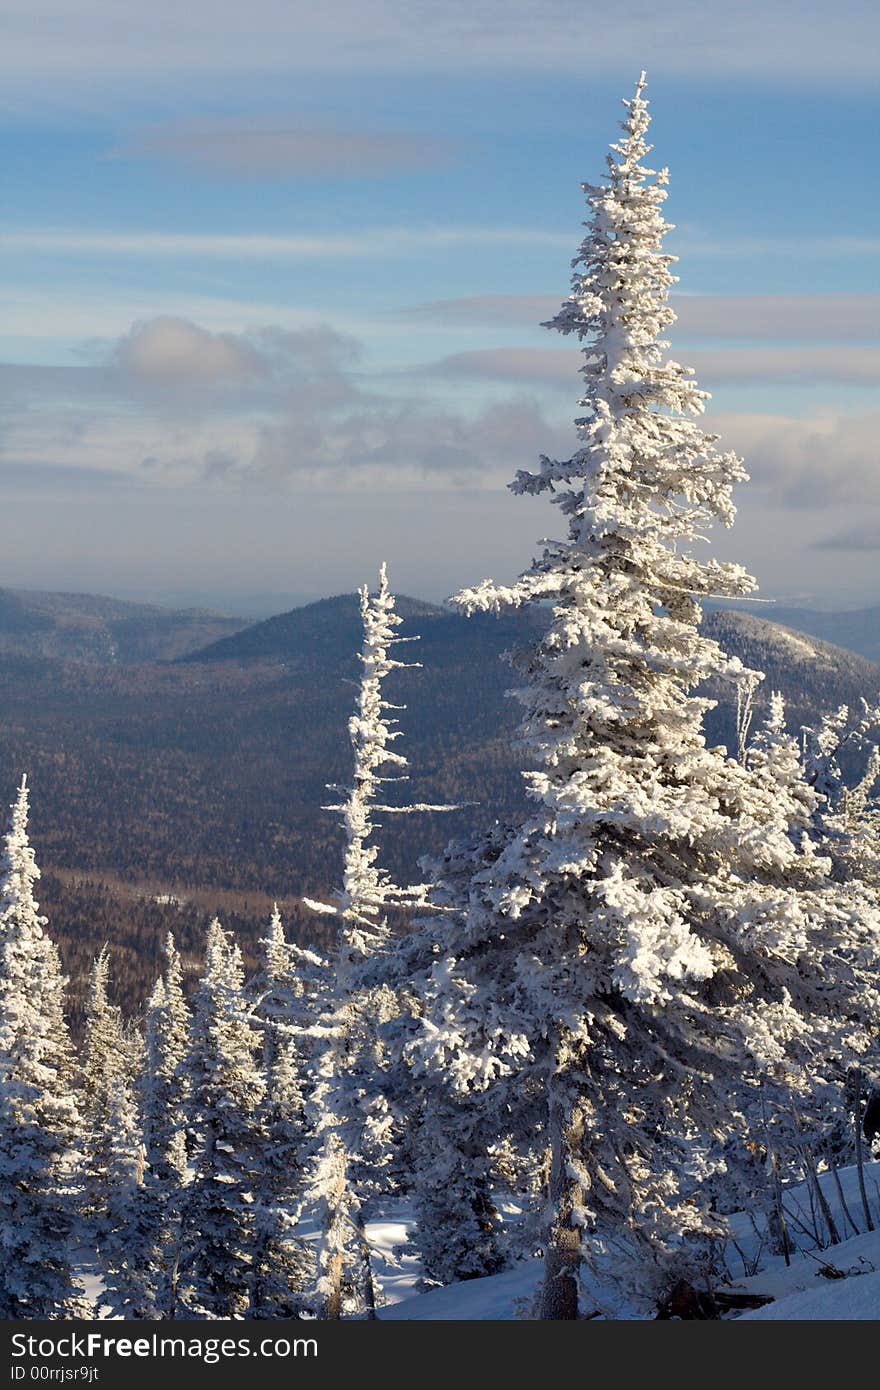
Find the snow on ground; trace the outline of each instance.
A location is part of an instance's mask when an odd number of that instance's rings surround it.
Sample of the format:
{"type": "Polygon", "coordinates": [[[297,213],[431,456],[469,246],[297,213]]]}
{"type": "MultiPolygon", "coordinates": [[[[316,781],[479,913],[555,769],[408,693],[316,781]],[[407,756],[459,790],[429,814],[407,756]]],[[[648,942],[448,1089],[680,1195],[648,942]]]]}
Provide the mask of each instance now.
{"type": "Polygon", "coordinates": [[[824,1250],[794,1257],[790,1269],[775,1259],[771,1267],[736,1286],[774,1295],[774,1302],[743,1315],[749,1319],[772,1320],[849,1320],[880,1319],[880,1231],[854,1237],[824,1250]]]}
{"type": "Polygon", "coordinates": [[[525,1261],[501,1274],[451,1285],[429,1291],[379,1309],[378,1315],[381,1320],[445,1320],[506,1321],[529,1315],[526,1310],[531,1303],[540,1278],[541,1261],[525,1261]]]}
{"type": "MultiPolygon", "coordinates": [[[[402,1300],[412,1300],[421,1272],[420,1263],[416,1255],[404,1253],[408,1237],[408,1223],[412,1222],[409,1212],[402,1204],[397,1212],[389,1213],[386,1219],[367,1222],[366,1232],[372,1255],[372,1264],[377,1293],[377,1300],[380,1305],[395,1305],[402,1300]]],[[[379,1316],[386,1316],[384,1309],[380,1306],[379,1316]]]]}
{"type": "MultiPolygon", "coordinates": [[[[846,1215],[832,1173],[821,1174],[821,1185],[842,1234],[849,1233],[849,1238],[821,1249],[797,1225],[811,1228],[815,1223],[807,1190],[801,1184],[784,1190],[784,1203],[798,1247],[788,1268],[782,1256],[768,1256],[760,1236],[762,1223],[740,1212],[729,1218],[734,1242],[727,1248],[732,1290],[772,1295],[773,1303],[739,1316],[757,1320],[880,1320],[880,1161],[865,1165],[866,1189],[875,1231],[867,1232],[855,1168],[841,1169],[839,1175],[846,1215]],[[852,1234],[853,1222],[861,1233],[852,1234]]],[[[408,1206],[402,1202],[366,1224],[377,1288],[379,1320],[447,1321],[509,1321],[528,1318],[542,1274],[540,1259],[526,1260],[501,1274],[419,1293],[420,1264],[415,1256],[406,1252],[412,1217],[408,1206]]],[[[84,1251],[81,1271],[91,1297],[97,1297],[103,1287],[84,1251]]],[[[598,1299],[610,1316],[625,1317],[612,1289],[598,1299]]]]}
{"type": "MultiPolygon", "coordinates": [[[[784,1190],[784,1203],[798,1247],[787,1268],[783,1257],[768,1255],[760,1236],[761,1222],[742,1212],[731,1217],[731,1230],[739,1251],[731,1244],[728,1254],[732,1290],[771,1295],[774,1302],[739,1316],[759,1320],[880,1320],[880,1161],[865,1165],[867,1195],[876,1231],[867,1232],[855,1167],[839,1170],[843,1204],[832,1173],[821,1174],[821,1185],[842,1236],[848,1237],[823,1249],[800,1228],[813,1229],[816,1224],[807,1189],[801,1184],[784,1190]]],[[[378,1313],[380,1320],[506,1321],[527,1318],[543,1270],[539,1260],[526,1260],[502,1274],[418,1293],[418,1262],[408,1255],[394,1262],[393,1248],[406,1242],[408,1214],[402,1207],[393,1220],[368,1224],[368,1236],[375,1253],[376,1280],[381,1290],[378,1313]]],[[[609,1289],[608,1306],[614,1306],[615,1296],[609,1289]]]]}

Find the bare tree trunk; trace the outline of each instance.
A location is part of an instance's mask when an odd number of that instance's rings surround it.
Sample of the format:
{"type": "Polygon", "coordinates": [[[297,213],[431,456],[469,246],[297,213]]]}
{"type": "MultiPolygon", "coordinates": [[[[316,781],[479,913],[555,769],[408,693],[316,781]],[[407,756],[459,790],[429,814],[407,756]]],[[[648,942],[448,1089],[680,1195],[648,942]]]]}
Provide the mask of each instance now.
{"type": "Polygon", "coordinates": [[[815,1159],[809,1144],[804,1144],[804,1154],[810,1180],[815,1194],[817,1205],[821,1213],[829,1235],[830,1242],[833,1246],[842,1242],[829,1205],[821,1186],[815,1163],[815,1159]]]}
{"type": "Polygon", "coordinates": [[[858,1179],[860,1194],[868,1232],[872,1232],[874,1228],[865,1185],[862,1134],[862,1075],[861,1068],[856,1068],[854,1075],[855,1097],[855,1141],[858,1179]]]}
{"type": "Polygon", "coordinates": [[[829,1166],[833,1176],[841,1208],[844,1218],[852,1228],[853,1234],[858,1235],[861,1233],[850,1212],[846,1201],[837,1166],[832,1160],[829,1160],[829,1166]]]}
{"type": "Polygon", "coordinates": [[[581,1194],[579,1185],[569,1172],[569,1156],[580,1152],[583,1138],[583,1121],[577,1114],[568,1110],[561,1099],[551,1095],[549,1117],[551,1160],[549,1198],[552,1215],[550,1232],[545,1251],[545,1264],[540,1316],[542,1320],[573,1320],[578,1318],[578,1280],[581,1238],[579,1226],[575,1224],[574,1216],[581,1194]]]}
{"type": "Polygon", "coordinates": [[[772,1144],[763,1088],[761,1094],[761,1112],[767,1153],[770,1165],[772,1180],[773,1204],[767,1216],[767,1220],[771,1251],[775,1254],[783,1253],[786,1266],[790,1266],[792,1252],[794,1245],[790,1237],[782,1197],[782,1187],[778,1156],[772,1144]]]}
{"type": "Polygon", "coordinates": [[[341,1252],[335,1252],[328,1261],[325,1277],[329,1290],[325,1296],[323,1310],[323,1316],[325,1320],[340,1320],[342,1315],[343,1258],[341,1252]]]}
{"type": "Polygon", "coordinates": [[[782,1199],[782,1185],[779,1170],[779,1161],[776,1152],[771,1152],[771,1166],[773,1190],[773,1202],[772,1221],[768,1220],[771,1236],[771,1249],[775,1254],[783,1253],[787,1268],[791,1263],[792,1242],[790,1237],[782,1199]]]}
{"type": "MultiPolygon", "coordinates": [[[[801,1145],[808,1177],[808,1183],[815,1198],[816,1204],[823,1218],[828,1232],[830,1243],[834,1245],[841,1243],[840,1236],[833,1218],[830,1207],[821,1186],[816,1168],[815,1159],[810,1145],[804,1140],[801,1145]]],[[[802,1134],[803,1126],[796,1107],[792,1104],[792,1112],[798,1134],[802,1134]]]]}
{"type": "Polygon", "coordinates": [[[180,1256],[180,1245],[176,1249],[170,1275],[169,1287],[168,1320],[176,1320],[178,1304],[179,1266],[180,1256]]]}

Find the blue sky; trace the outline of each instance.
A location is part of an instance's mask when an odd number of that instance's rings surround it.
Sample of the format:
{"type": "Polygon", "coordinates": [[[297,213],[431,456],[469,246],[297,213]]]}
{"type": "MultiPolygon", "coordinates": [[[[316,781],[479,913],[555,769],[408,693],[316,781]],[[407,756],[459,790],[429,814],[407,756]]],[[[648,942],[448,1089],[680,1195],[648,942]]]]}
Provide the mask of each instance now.
{"type": "Polygon", "coordinates": [[[503,483],[538,454],[571,448],[577,360],[537,325],[565,294],[583,212],[580,179],[599,180],[623,96],[647,67],[656,162],[670,166],[670,249],[681,257],[674,349],[713,394],[710,419],[751,468],[736,530],[718,539],[719,552],[750,564],[768,595],[840,603],[878,601],[880,317],[875,6],[864,3],[699,4],[497,3],[348,3],[192,1],[184,14],[167,0],[8,0],[8,41],[0,58],[0,151],[7,189],[0,218],[0,584],[187,596],[242,606],[259,594],[319,595],[355,585],[386,558],[397,587],[436,598],[488,572],[505,579],[527,563],[536,539],[558,524],[539,504],[507,496],[503,483]]]}

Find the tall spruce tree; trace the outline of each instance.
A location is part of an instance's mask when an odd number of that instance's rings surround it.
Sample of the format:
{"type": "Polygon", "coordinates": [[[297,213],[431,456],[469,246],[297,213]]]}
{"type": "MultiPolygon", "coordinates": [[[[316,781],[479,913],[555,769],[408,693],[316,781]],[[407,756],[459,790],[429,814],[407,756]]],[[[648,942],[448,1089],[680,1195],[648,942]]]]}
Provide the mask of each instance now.
{"type": "Polygon", "coordinates": [[[74,1206],[73,1165],[81,1122],[74,1094],[72,1053],[64,1015],[64,981],[56,948],[46,934],[47,919],[41,915],[33,892],[39,873],[28,839],[28,789],[23,777],[0,863],[0,1318],[47,1319],[86,1315],[87,1306],[71,1268],[71,1247],[77,1231],[74,1206]]]}
{"type": "Polygon", "coordinates": [[[573,291],[550,326],[583,342],[580,446],[571,458],[518,474],[511,488],[520,495],[551,494],[569,523],[567,539],[551,543],[511,587],[485,582],[457,596],[465,612],[542,604],[549,619],[541,639],[517,654],[526,785],[535,808],[511,833],[493,833],[447,857],[448,894],[463,916],[449,919],[445,956],[432,973],[433,996],[419,1046],[421,1059],[492,1117],[500,1135],[511,1125],[544,1134],[551,1150],[541,1317],[576,1318],[581,1263],[599,1270],[610,1250],[631,1249],[644,1288],[687,1238],[717,1231],[718,1221],[699,1198],[706,1137],[736,1123],[737,1096],[750,1077],[787,1092],[809,1084],[809,1060],[825,1045],[864,1046],[866,999],[855,965],[877,924],[832,911],[822,882],[800,889],[799,847],[781,830],[768,786],[720,748],[706,746],[701,723],[710,702],[693,693],[703,681],[750,679],[699,627],[701,597],[743,595],[754,584],[739,566],[695,559],[690,547],[713,521],[733,522],[732,487],[744,478],[741,462],[696,425],[706,400],[689,371],[665,355],[673,258],[662,250],[667,175],[646,168],[648,117],[642,76],[609,156],[606,184],[584,187],[592,217],[574,265],[573,291]]]}

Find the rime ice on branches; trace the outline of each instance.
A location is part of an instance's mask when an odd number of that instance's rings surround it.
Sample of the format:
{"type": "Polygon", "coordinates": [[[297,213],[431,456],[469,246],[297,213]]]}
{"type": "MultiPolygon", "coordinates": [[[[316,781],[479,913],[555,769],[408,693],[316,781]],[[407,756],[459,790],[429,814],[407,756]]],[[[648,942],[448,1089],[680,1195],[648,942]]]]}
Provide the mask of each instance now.
{"type": "Polygon", "coordinates": [[[649,119],[642,74],[609,157],[606,183],[584,186],[591,217],[574,265],[572,292],[548,326],[583,343],[583,389],[576,421],[580,445],[568,460],[541,459],[538,471],[517,473],[513,492],[551,495],[567,522],[567,538],[551,542],[512,586],[480,583],[456,596],[465,612],[539,604],[549,619],[542,639],[515,654],[526,786],[534,807],[521,824],[450,851],[444,865],[447,901],[461,913],[446,929],[445,958],[432,972],[420,1056],[495,1121],[496,1132],[542,1133],[550,1149],[549,1210],[541,1241],[547,1254],[541,1316],[574,1318],[583,1261],[597,1269],[611,1248],[631,1247],[642,1272],[662,1269],[689,1236],[710,1235],[719,1225],[700,1195],[712,1138],[737,1125],[757,1077],[784,1097],[809,1086],[812,1059],[827,1046],[860,1046],[872,1000],[853,964],[874,927],[827,883],[821,863],[781,827],[771,782],[705,742],[702,718],[711,705],[697,690],[709,678],[752,686],[756,677],[699,630],[702,598],[746,594],[755,584],[740,566],[697,558],[692,549],[713,523],[734,520],[733,487],[745,479],[742,463],[697,424],[707,399],[690,372],[667,355],[673,258],[663,250],[667,174],[647,168],[649,119]]]}

